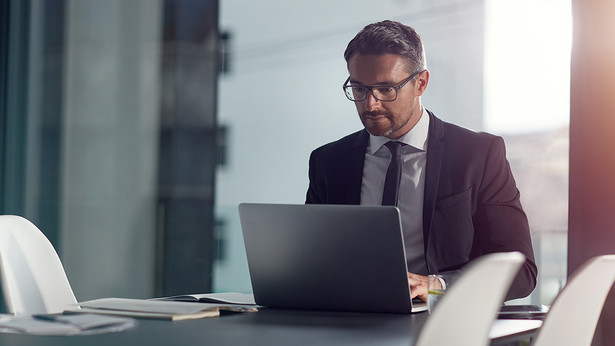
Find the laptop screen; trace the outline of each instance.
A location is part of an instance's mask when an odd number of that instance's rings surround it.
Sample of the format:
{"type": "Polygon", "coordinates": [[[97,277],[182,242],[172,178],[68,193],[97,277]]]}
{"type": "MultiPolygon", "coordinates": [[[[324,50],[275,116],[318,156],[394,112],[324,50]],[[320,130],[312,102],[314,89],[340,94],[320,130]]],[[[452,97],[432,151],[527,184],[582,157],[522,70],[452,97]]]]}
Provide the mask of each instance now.
{"type": "Polygon", "coordinates": [[[287,308],[406,313],[413,310],[407,278],[407,269],[399,211],[396,207],[388,206],[260,204],[245,203],[238,206],[255,300],[258,305],[287,308]]]}

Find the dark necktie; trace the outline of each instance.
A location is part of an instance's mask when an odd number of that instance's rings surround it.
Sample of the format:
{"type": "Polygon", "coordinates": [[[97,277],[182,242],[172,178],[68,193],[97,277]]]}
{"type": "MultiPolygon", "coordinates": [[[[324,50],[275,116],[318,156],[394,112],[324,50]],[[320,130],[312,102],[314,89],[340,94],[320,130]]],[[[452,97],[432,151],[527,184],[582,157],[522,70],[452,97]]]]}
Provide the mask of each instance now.
{"type": "Polygon", "coordinates": [[[401,147],[405,144],[395,141],[388,141],[385,145],[389,150],[391,152],[392,156],[388,169],[387,168],[385,183],[383,191],[382,205],[397,205],[399,183],[400,183],[402,163],[401,154],[401,147]]]}

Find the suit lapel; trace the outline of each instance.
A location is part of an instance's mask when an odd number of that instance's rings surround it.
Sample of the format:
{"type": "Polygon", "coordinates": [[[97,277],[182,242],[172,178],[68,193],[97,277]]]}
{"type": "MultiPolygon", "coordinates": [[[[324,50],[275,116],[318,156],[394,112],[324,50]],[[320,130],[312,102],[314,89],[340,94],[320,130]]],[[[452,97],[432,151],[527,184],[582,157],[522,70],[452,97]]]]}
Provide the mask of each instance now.
{"type": "Polygon", "coordinates": [[[423,218],[423,227],[425,247],[426,252],[435,207],[439,181],[440,181],[441,167],[443,155],[444,143],[444,134],[442,121],[436,117],[429,111],[427,111],[430,117],[430,122],[428,136],[427,161],[426,163],[424,201],[423,218]]]}
{"type": "Polygon", "coordinates": [[[366,130],[362,130],[358,134],[352,144],[352,149],[347,157],[346,172],[346,195],[348,199],[348,204],[360,204],[361,191],[363,171],[364,162],[365,158],[365,154],[369,139],[369,135],[366,130]]]}

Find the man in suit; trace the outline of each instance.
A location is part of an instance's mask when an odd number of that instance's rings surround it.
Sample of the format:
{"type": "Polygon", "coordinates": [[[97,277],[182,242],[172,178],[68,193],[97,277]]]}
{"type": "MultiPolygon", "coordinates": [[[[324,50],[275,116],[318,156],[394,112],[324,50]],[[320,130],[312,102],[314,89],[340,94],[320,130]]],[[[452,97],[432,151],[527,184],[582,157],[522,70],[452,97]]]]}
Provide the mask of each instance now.
{"type": "Polygon", "coordinates": [[[418,296],[426,302],[428,274],[437,274],[443,286],[452,284],[466,263],[481,255],[494,252],[521,251],[527,258],[507,295],[507,300],[527,296],[535,287],[537,274],[527,218],[521,206],[517,188],[505,155],[505,146],[502,138],[486,133],[477,133],[443,121],[422,106],[421,99],[429,80],[421,38],[412,28],[393,21],[384,21],[368,25],[351,40],[344,54],[350,76],[344,85],[345,94],[355,105],[365,129],[314,150],[310,156],[308,189],[306,203],[379,205],[394,204],[400,209],[409,271],[408,276],[413,298],[418,296]],[[400,158],[401,173],[392,179],[398,181],[397,196],[384,193],[388,168],[394,156],[400,158]],[[401,142],[392,145],[387,142],[401,142]]]}

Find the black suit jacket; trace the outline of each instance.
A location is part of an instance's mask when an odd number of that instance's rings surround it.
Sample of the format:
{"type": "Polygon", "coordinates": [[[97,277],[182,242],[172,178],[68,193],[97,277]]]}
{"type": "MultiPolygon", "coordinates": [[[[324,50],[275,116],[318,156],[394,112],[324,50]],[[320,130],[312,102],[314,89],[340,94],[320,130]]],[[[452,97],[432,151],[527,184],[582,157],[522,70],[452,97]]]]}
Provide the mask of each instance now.
{"type": "MultiPolygon", "coordinates": [[[[535,288],[537,271],[531,241],[528,222],[519,200],[520,196],[506,157],[503,138],[486,133],[477,133],[440,120],[428,111],[430,117],[425,182],[423,222],[426,261],[429,272],[443,275],[448,284],[453,282],[465,264],[483,254],[495,252],[520,251],[526,256],[526,261],[505,298],[510,299],[527,296],[535,288]]],[[[313,150],[309,164],[309,186],[305,203],[330,204],[360,204],[361,189],[364,159],[370,136],[365,129],[313,150]]]]}

